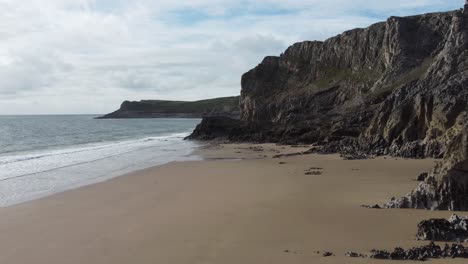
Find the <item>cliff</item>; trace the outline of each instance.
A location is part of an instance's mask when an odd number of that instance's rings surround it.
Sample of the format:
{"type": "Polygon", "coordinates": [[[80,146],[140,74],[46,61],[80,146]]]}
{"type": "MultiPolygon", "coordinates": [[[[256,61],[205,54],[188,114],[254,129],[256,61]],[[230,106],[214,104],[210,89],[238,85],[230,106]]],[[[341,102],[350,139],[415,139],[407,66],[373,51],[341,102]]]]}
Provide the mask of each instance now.
{"type": "MultiPolygon", "coordinates": [[[[468,9],[406,17],[390,17],[386,22],[378,23],[367,28],[350,30],[323,42],[309,41],[294,44],[278,57],[267,57],[256,67],[242,76],[242,86],[240,102],[241,122],[238,129],[231,129],[223,137],[233,140],[290,143],[313,143],[321,146],[317,151],[321,152],[360,153],[422,158],[427,157],[445,158],[445,162],[432,175],[431,199],[424,197],[420,202],[407,203],[406,207],[441,209],[459,209],[468,210],[468,175],[466,143],[468,116],[468,9]]],[[[197,135],[204,133],[198,130],[197,135]]]]}
{"type": "Polygon", "coordinates": [[[228,116],[232,118],[239,118],[239,96],[236,97],[227,97],[196,101],[192,102],[184,101],[144,100],[137,102],[126,101],[122,103],[120,109],[114,112],[98,118],[104,119],[117,118],[200,118],[208,116],[228,116]]]}

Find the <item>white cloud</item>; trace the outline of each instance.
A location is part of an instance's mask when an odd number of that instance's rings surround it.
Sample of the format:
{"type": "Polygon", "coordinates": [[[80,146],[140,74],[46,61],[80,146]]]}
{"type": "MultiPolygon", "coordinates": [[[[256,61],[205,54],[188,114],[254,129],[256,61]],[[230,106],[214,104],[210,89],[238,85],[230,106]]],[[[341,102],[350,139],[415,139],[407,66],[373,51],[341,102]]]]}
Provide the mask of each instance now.
{"type": "Polygon", "coordinates": [[[448,10],[460,6],[462,1],[422,0],[377,1],[373,0],[287,0],[188,0],[184,1],[164,0],[23,0],[0,0],[0,114],[61,113],[105,113],[113,110],[125,99],[135,100],[155,98],[189,100],[238,94],[240,89],[240,76],[259,62],[265,55],[277,55],[294,42],[305,40],[324,39],[347,29],[366,26],[393,14],[401,15],[443,9],[448,10]]]}

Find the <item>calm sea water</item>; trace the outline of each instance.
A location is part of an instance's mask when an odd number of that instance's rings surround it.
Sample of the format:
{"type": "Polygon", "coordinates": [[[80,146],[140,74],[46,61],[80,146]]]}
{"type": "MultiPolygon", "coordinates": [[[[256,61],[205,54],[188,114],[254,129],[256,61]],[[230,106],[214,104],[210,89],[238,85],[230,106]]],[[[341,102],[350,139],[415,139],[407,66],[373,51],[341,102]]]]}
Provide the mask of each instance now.
{"type": "Polygon", "coordinates": [[[0,116],[0,207],[39,198],[55,193],[106,180],[126,173],[177,160],[186,160],[198,158],[190,155],[196,145],[192,142],[183,140],[194,128],[201,121],[197,119],[136,119],[98,120],[91,116],[0,116]]]}

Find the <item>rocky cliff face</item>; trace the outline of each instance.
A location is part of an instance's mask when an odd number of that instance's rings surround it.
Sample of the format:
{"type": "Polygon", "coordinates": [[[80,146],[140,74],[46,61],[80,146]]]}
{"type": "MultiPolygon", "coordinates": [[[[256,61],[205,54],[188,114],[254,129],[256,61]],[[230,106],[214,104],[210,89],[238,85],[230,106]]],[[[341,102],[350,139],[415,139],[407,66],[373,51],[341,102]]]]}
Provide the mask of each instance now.
{"type": "Polygon", "coordinates": [[[241,119],[259,127],[274,127],[273,141],[293,142],[300,141],[307,143],[336,141],[348,137],[366,139],[378,151],[411,156],[418,155],[441,156],[443,151],[435,138],[441,137],[463,109],[462,100],[452,100],[450,93],[462,86],[463,77],[459,70],[459,52],[454,52],[459,39],[451,31],[462,32],[459,23],[463,20],[461,12],[450,12],[408,17],[391,17],[384,23],[379,23],[365,29],[352,30],[322,42],[304,42],[293,45],[279,57],[267,57],[259,66],[242,76],[241,107],[241,119]],[[410,142],[414,142],[414,147],[408,148],[410,142]]]}
{"type": "Polygon", "coordinates": [[[425,184],[432,187],[423,188],[417,201],[407,202],[406,207],[442,209],[468,209],[468,160],[466,145],[468,114],[468,7],[464,10],[407,17],[391,17],[385,22],[373,25],[368,28],[351,30],[323,42],[311,41],[294,44],[278,57],[267,57],[255,68],[243,75],[241,95],[241,119],[243,123],[234,133],[227,135],[230,139],[278,142],[285,143],[315,143],[322,146],[320,152],[362,152],[379,155],[392,155],[408,157],[428,157],[445,158],[444,164],[436,170],[425,184]]]}

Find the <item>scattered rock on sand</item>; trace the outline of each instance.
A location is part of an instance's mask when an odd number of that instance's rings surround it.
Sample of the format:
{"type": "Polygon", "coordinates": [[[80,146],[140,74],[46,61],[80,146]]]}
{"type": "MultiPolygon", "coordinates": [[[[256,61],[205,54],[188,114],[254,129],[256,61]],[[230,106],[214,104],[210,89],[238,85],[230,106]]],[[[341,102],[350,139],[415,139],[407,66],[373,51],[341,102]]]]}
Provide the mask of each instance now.
{"type": "Polygon", "coordinates": [[[307,171],[306,170],[305,175],[322,175],[322,172],[318,171],[307,171]]]}
{"type": "Polygon", "coordinates": [[[362,160],[374,158],[372,155],[370,155],[363,153],[347,153],[345,154],[341,154],[340,156],[345,160],[362,160]]]}
{"type": "Polygon", "coordinates": [[[305,175],[322,175],[322,171],[320,171],[324,169],[322,168],[316,167],[312,167],[306,170],[305,171],[305,175]]]}
{"type": "Polygon", "coordinates": [[[280,154],[274,155],[273,158],[291,157],[296,156],[304,155],[304,153],[302,152],[298,152],[296,153],[280,154]]]}
{"type": "Polygon", "coordinates": [[[264,151],[263,147],[259,146],[252,146],[254,147],[249,147],[249,150],[257,152],[262,152],[264,151]]]}
{"type": "Polygon", "coordinates": [[[376,204],[372,205],[362,205],[362,207],[372,209],[382,209],[380,205],[376,204]]]}
{"type": "Polygon", "coordinates": [[[355,258],[362,258],[366,257],[365,255],[354,252],[349,252],[345,253],[345,256],[355,258]]]}
{"type": "Polygon", "coordinates": [[[280,151],[276,149],[272,149],[274,148],[268,150],[271,152],[278,153],[280,153],[280,151]]]}
{"type": "Polygon", "coordinates": [[[418,225],[418,232],[416,236],[418,240],[444,241],[448,241],[463,242],[468,241],[468,217],[460,217],[454,214],[448,219],[431,219],[422,221],[418,225]]]}

